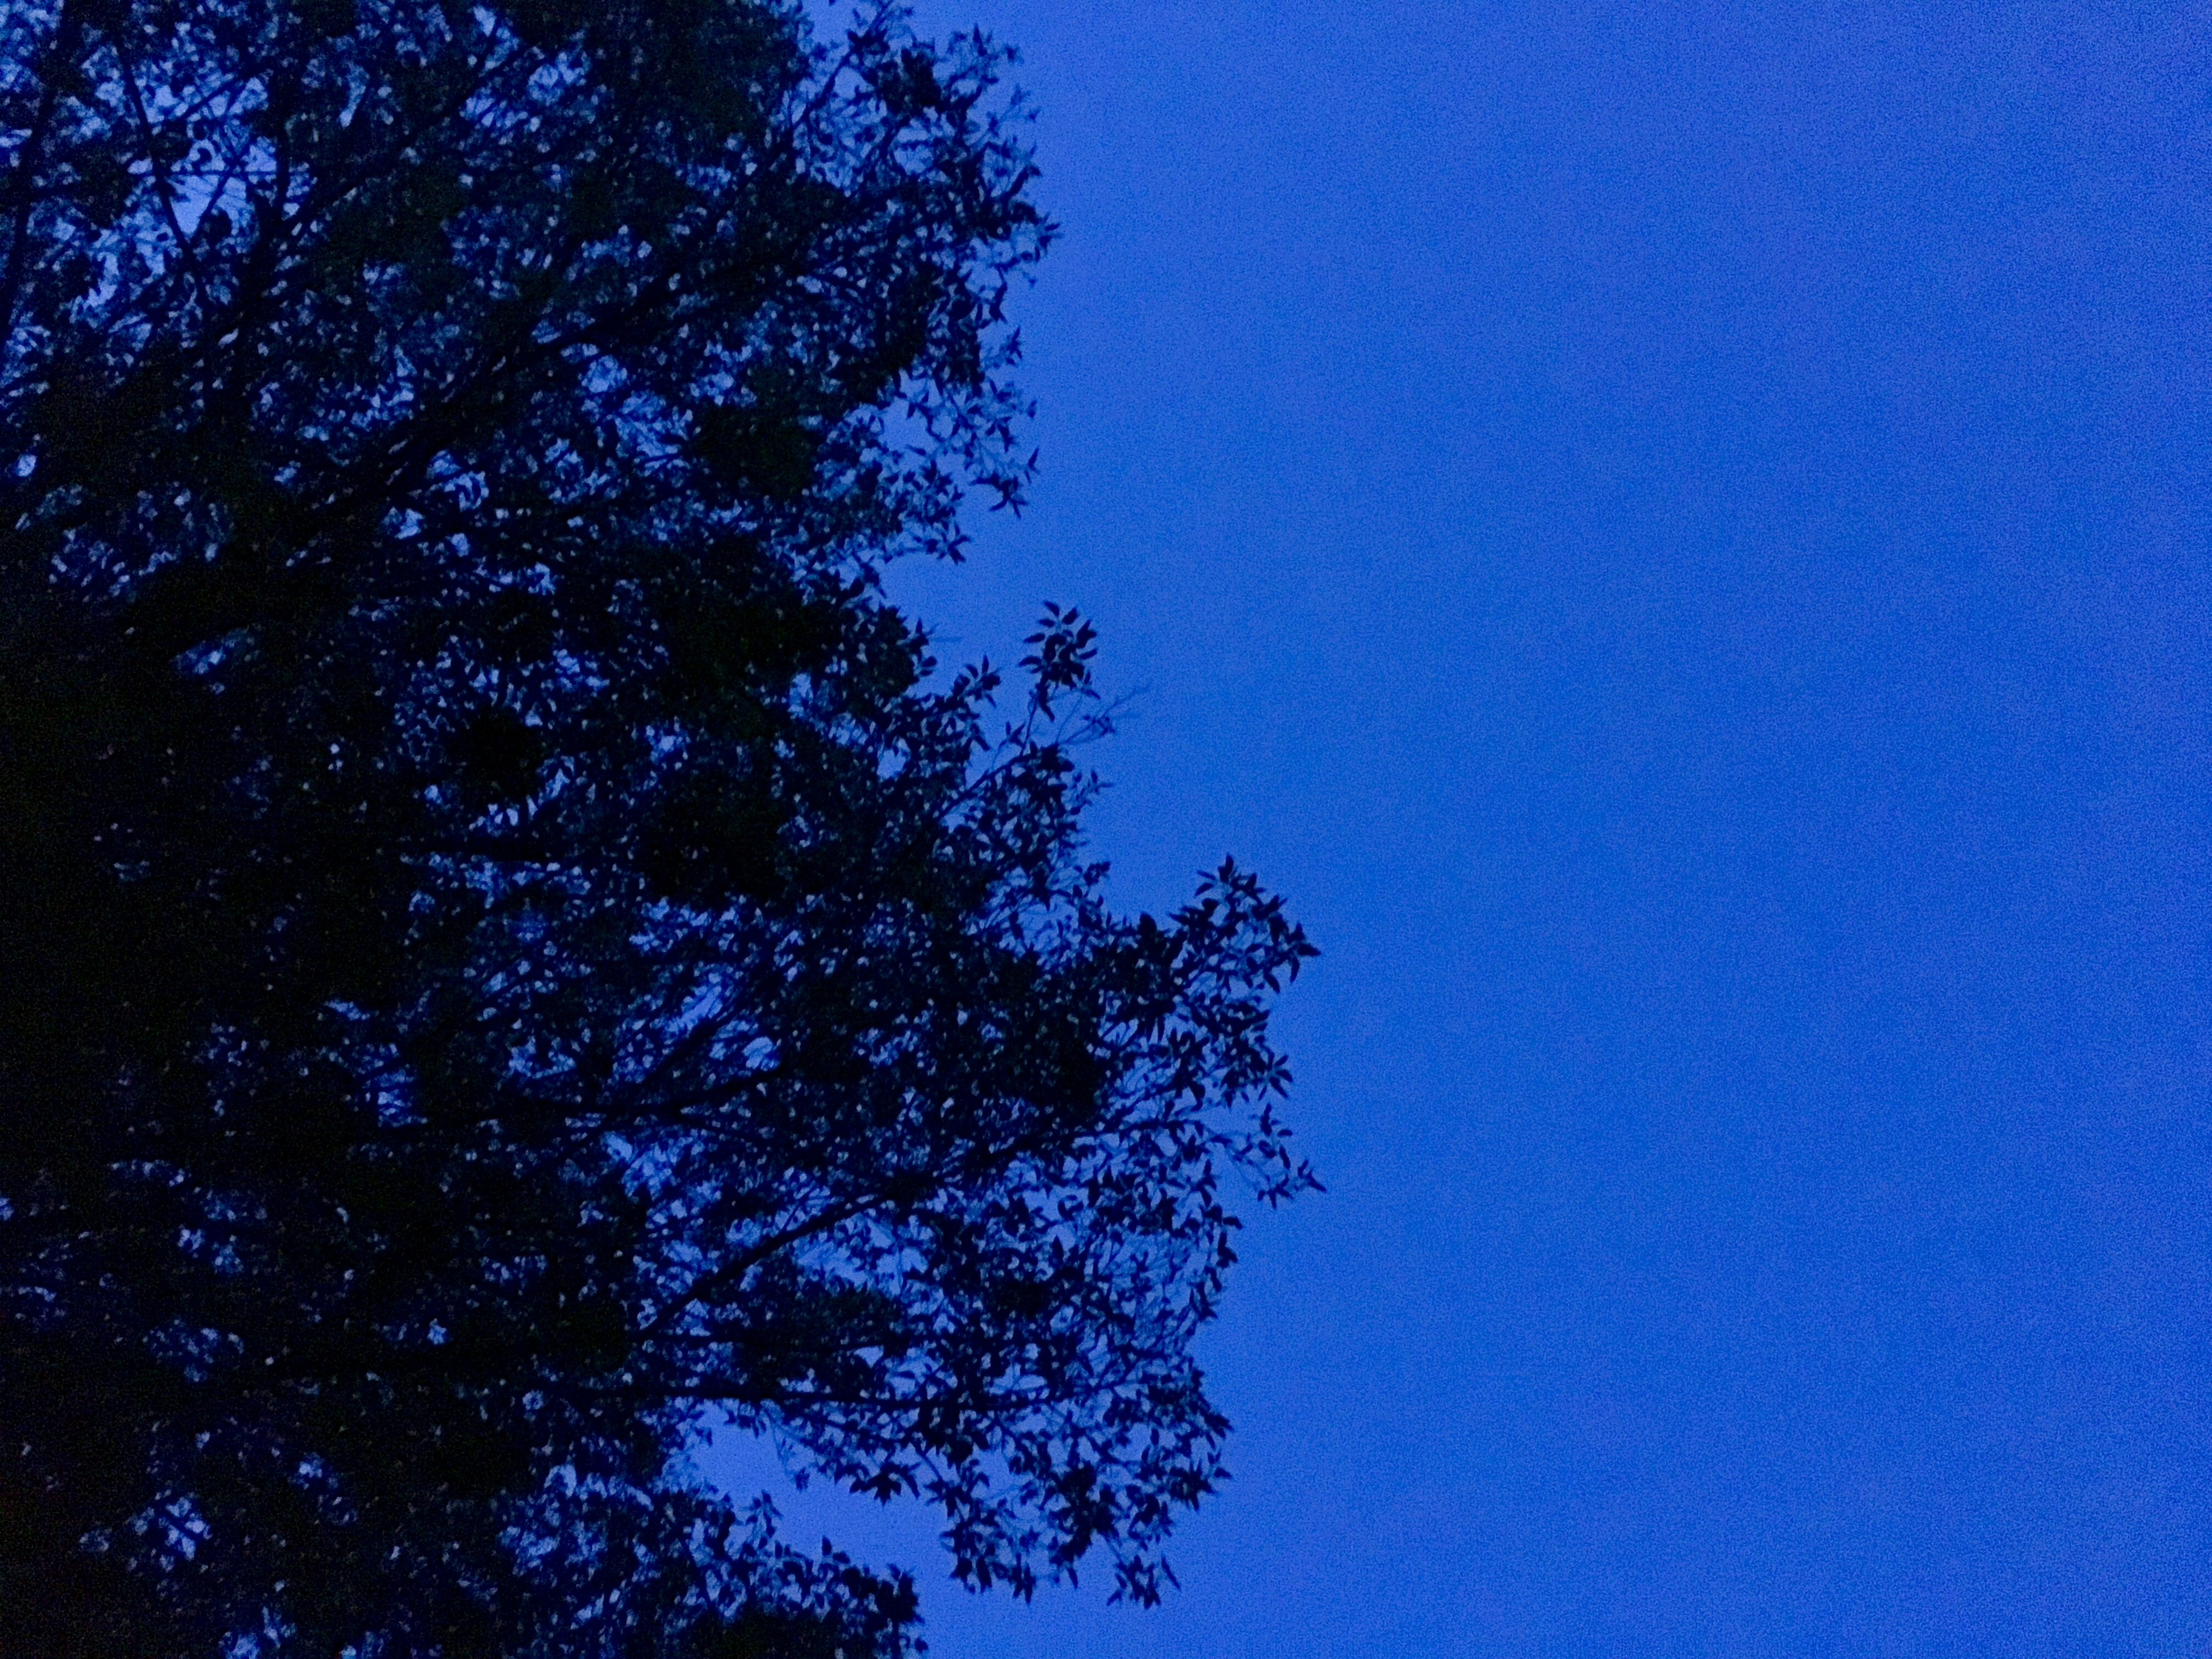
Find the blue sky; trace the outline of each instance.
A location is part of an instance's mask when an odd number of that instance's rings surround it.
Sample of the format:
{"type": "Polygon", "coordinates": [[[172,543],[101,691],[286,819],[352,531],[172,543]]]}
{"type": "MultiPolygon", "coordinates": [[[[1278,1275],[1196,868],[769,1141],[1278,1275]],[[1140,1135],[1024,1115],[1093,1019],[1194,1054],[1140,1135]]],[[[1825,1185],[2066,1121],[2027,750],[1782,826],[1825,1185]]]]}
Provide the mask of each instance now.
{"type": "Polygon", "coordinates": [[[1139,694],[1099,764],[1115,785],[1095,821],[1127,905],[1170,905],[1227,850],[1285,890],[1326,954],[1284,1004],[1298,1123],[1330,1192],[1254,1224],[1207,1363],[1237,1430],[1231,1486],[1184,1530],[1182,1595],[1149,1613],[1048,1591],[1027,1608],[945,1584],[923,1520],[798,1499],[799,1519],[921,1569],[936,1659],[1307,1659],[1307,1656],[2203,1655],[2212,1650],[2212,13],[2203,5],[1383,5],[931,0],[927,24],[980,21],[1022,48],[1057,248],[1021,307],[1044,471],[1026,515],[985,523],[971,563],[901,580],[954,653],[1006,658],[1046,598],[1096,616],[1108,686],[1139,694]]]}

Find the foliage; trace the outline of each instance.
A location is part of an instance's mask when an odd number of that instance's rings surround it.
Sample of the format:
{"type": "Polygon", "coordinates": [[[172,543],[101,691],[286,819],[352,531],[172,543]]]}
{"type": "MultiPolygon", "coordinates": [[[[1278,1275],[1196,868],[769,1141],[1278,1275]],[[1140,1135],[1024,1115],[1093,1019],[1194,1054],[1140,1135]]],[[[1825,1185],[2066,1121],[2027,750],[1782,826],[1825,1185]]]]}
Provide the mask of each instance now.
{"type": "Polygon", "coordinates": [[[1047,243],[998,49],[979,35],[929,46],[881,13],[825,44],[792,6],[747,0],[13,0],[0,21],[0,1651],[49,1655],[898,1653],[911,1640],[911,1586],[784,1546],[765,1506],[736,1512],[685,1464],[708,1412],[785,1438],[825,1478],[938,1504],[960,1572],[1023,1592],[1103,1549],[1127,1595],[1157,1597],[1169,1525],[1216,1480],[1224,1427],[1188,1353],[1233,1257],[1224,1182],[1272,1201],[1311,1182],[1271,1109],[1286,1075],[1267,1036],[1266,1000],[1310,950],[1273,899],[1229,865],[1168,921],[1110,912],[1078,830],[1094,784],[1069,745],[1101,730],[1083,621],[1048,611],[1009,720],[988,666],[945,677],[877,579],[902,554],[959,555],[963,498],[1018,501],[1024,477],[1004,296],[1047,243]]]}

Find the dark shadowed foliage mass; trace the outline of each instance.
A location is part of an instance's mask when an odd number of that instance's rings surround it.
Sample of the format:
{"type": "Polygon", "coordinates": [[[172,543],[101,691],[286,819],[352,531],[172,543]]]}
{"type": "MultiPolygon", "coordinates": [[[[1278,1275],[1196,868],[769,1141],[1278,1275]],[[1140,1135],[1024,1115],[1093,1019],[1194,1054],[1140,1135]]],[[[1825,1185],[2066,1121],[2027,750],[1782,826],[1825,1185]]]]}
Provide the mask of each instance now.
{"type": "Polygon", "coordinates": [[[1018,1591],[1096,1559],[1137,1600],[1158,1595],[1170,1522],[1216,1480],[1224,1428],[1189,1354],[1232,1259],[1233,1202],[1310,1185],[1272,1109],[1286,1074],[1267,1037],[1267,1001],[1310,949],[1274,900],[1232,866],[1167,920],[1113,914],[1078,832],[1094,782],[1069,745],[1103,729],[1085,622],[1049,610],[1012,690],[986,666],[946,675],[877,581],[897,556],[957,556],[963,500],[1018,501],[1025,474],[1000,301],[1048,240],[991,42],[919,43],[887,14],[833,26],[758,0],[7,0],[0,32],[0,1650],[10,1656],[898,1654],[915,1638],[910,1585],[780,1541],[769,1508],[731,1501],[689,1473],[688,1449],[716,1420],[777,1436],[821,1479],[934,1501],[961,1576],[1018,1591]]]}

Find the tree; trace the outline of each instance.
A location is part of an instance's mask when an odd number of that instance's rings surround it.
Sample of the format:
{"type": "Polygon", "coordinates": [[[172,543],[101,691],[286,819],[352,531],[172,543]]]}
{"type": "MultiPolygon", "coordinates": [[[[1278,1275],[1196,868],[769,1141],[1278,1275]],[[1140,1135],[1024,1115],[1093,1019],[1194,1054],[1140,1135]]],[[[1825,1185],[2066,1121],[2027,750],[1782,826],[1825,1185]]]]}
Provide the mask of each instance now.
{"type": "Polygon", "coordinates": [[[13,0],[0,26],[0,1650],[13,1656],[900,1653],[917,1617],[909,1583],[784,1545],[764,1504],[741,1510],[688,1474],[685,1453],[713,1414],[785,1437],[823,1478],[935,1502],[959,1573],[1020,1592],[1103,1551],[1125,1595],[1156,1599],[1170,1522],[1217,1480],[1224,1426],[1189,1355],[1233,1258],[1232,1188],[1274,1202],[1311,1183],[1273,1112],[1287,1074],[1267,1036],[1267,1000],[1310,951],[1277,901],[1229,864],[1167,920],[1113,913],[1079,831],[1096,781],[1070,751],[1107,725],[1091,684],[1089,624],[1048,609],[1013,690],[982,665],[947,677],[878,583],[888,560],[960,555],[963,500],[1018,503],[1025,477],[1004,296],[1047,244],[999,48],[978,34],[932,47],[880,12],[827,41],[776,0],[13,0]]]}

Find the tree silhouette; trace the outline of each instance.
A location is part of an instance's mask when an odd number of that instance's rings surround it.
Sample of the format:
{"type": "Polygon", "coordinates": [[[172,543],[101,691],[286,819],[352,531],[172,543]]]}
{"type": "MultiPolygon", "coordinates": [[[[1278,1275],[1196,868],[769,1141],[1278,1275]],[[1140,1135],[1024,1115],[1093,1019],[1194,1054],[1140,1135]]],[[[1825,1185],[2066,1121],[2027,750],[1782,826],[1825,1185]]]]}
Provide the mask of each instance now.
{"type": "Polygon", "coordinates": [[[911,1645],[911,1585],[781,1541],[767,1506],[738,1507],[690,1474],[685,1453],[714,1416],[781,1436],[823,1479],[936,1503],[960,1574],[1022,1592],[1103,1551],[1125,1595],[1155,1599],[1170,1522],[1216,1480],[1224,1428],[1188,1352],[1232,1262],[1233,1191],[1273,1201],[1311,1183],[1272,1109],[1285,1079],[1266,1004],[1310,949],[1272,896],[1230,865],[1170,919],[1114,914],[1079,833],[1095,784],[1070,745],[1102,730],[1087,623],[1048,610],[1012,690],[985,665],[946,677],[878,580],[887,560],[960,554],[964,499],[1018,502],[1025,477],[1004,296],[1047,244],[999,48],[978,34],[933,47],[880,12],[828,39],[793,5],[727,0],[14,0],[0,18],[0,1653],[58,1655],[891,1655],[911,1645]]]}

